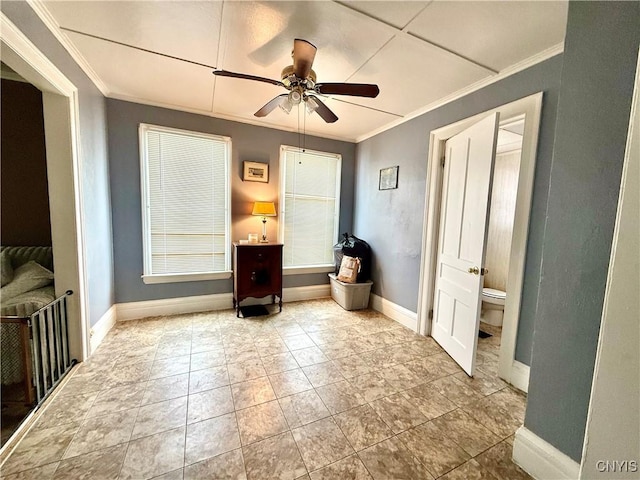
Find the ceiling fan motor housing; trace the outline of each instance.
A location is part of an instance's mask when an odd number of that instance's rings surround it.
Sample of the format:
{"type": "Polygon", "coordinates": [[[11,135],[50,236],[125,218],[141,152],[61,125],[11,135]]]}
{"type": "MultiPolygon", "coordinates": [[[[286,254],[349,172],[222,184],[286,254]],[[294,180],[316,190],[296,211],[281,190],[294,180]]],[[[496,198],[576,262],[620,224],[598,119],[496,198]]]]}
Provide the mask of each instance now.
{"type": "Polygon", "coordinates": [[[294,70],[294,65],[286,66],[282,71],[281,76],[282,82],[286,88],[290,89],[294,87],[299,84],[303,86],[305,90],[314,89],[316,81],[316,73],[312,69],[306,79],[302,79],[296,76],[294,70]]]}

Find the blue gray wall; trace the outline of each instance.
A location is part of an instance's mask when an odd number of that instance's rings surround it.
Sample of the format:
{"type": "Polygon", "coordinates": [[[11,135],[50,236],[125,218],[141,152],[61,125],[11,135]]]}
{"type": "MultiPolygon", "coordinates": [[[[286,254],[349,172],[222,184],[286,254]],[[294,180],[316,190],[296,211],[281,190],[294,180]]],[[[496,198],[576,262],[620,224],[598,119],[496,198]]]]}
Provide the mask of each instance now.
{"type": "Polygon", "coordinates": [[[546,202],[552,153],[560,75],[563,55],[559,55],[364,141],[357,145],[356,164],[356,192],[354,216],[354,233],[371,244],[373,255],[373,292],[414,312],[417,308],[426,186],[427,164],[430,131],[540,91],[544,92],[543,105],[536,168],[525,276],[516,358],[529,366],[535,307],[538,295],[542,238],[546,212],[546,202]],[[378,177],[380,168],[399,165],[398,189],[378,191],[378,177]]]}
{"type": "MultiPolygon", "coordinates": [[[[254,200],[278,202],[279,166],[279,150],[281,145],[298,146],[299,137],[296,133],[245,124],[188,113],[116,100],[107,99],[107,116],[108,120],[114,244],[115,297],[117,303],[157,299],[232,292],[232,280],[224,280],[145,285],[141,278],[143,267],[140,177],[138,127],[140,122],[232,137],[232,240],[247,238],[248,232],[261,232],[261,224],[258,218],[250,216],[254,200]],[[242,161],[269,163],[269,183],[260,183],[242,181],[242,161]]],[[[340,232],[350,231],[352,227],[355,144],[309,136],[306,136],[306,148],[342,154],[342,170],[340,220],[340,232]]],[[[284,276],[284,288],[328,283],[327,274],[284,276]]],[[[277,238],[277,219],[268,222],[268,238],[277,238]]]]}
{"type": "Polygon", "coordinates": [[[580,463],[594,367],[629,121],[634,78],[640,38],[640,2],[570,2],[547,209],[542,248],[540,287],[535,322],[533,351],[525,426],[580,463]]]}
{"type": "Polygon", "coordinates": [[[106,126],[105,98],[38,17],[26,1],[5,1],[0,3],[1,10],[31,41],[78,89],[79,103],[80,163],[80,180],[83,197],[82,201],[83,207],[85,242],[85,254],[88,302],[88,312],[90,324],[94,325],[111,306],[114,302],[111,214],[106,126]]]}

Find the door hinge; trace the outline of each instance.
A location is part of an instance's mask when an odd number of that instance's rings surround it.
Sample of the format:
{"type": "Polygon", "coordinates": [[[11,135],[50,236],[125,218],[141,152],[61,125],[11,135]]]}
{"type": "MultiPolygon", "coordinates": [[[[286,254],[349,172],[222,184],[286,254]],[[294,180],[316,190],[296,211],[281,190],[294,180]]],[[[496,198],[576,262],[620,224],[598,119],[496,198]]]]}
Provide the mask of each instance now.
{"type": "Polygon", "coordinates": [[[433,318],[434,313],[433,309],[430,309],[428,313],[428,319],[432,320],[433,318]]]}
{"type": "Polygon", "coordinates": [[[445,156],[442,156],[441,161],[441,166],[444,167],[445,167],[445,156]]]}

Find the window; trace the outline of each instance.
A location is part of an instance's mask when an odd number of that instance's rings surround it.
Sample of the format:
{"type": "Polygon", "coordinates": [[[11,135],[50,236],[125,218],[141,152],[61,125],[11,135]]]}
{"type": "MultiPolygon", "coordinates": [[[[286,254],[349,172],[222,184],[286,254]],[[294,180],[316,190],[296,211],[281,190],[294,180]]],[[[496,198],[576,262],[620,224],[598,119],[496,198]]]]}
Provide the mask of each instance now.
{"type": "Polygon", "coordinates": [[[231,144],[229,138],[150,125],[141,124],[139,129],[141,158],[144,270],[143,279],[145,283],[155,283],[226,278],[230,276],[230,153],[231,144]]]}
{"type": "Polygon", "coordinates": [[[284,245],[283,252],[283,267],[291,273],[305,273],[331,271],[333,267],[333,245],[337,242],[340,200],[341,155],[299,149],[282,145],[280,159],[281,188],[280,197],[280,239],[284,245]]]}

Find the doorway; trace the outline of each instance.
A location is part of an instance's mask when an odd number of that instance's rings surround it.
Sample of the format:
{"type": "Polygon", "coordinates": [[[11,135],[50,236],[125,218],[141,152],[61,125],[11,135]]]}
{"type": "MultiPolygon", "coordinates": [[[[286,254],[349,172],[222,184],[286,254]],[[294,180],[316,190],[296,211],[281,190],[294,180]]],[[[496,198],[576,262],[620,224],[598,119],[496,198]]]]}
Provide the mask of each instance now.
{"type": "Polygon", "coordinates": [[[513,119],[524,118],[524,128],[522,132],[522,152],[518,177],[515,211],[515,218],[510,249],[510,259],[507,275],[507,290],[509,294],[505,301],[497,372],[500,378],[526,392],[528,388],[528,375],[529,367],[515,360],[515,350],[525,265],[525,257],[531,204],[542,100],[542,92],[502,106],[430,132],[428,187],[423,236],[422,259],[418,308],[418,320],[419,332],[424,335],[431,333],[432,324],[431,317],[433,311],[436,275],[438,236],[439,232],[443,175],[442,161],[446,141],[492,113],[499,113],[502,119],[513,119]]]}
{"type": "MultiPolygon", "coordinates": [[[[21,77],[42,92],[47,175],[54,270],[56,274],[55,283],[55,293],[57,298],[69,289],[75,293],[68,298],[67,306],[69,317],[69,348],[71,357],[82,361],[88,357],[89,334],[87,308],[87,294],[84,261],[84,236],[82,228],[82,197],[80,189],[78,121],[78,94],[76,88],[22,33],[4,14],[0,13],[1,49],[2,61],[21,77]]],[[[0,452],[9,449],[28,423],[28,416],[12,439],[4,445],[0,452]]]]}

